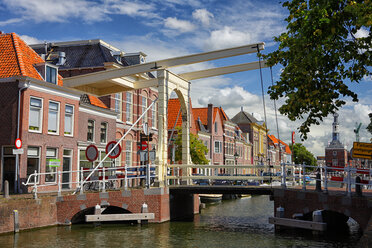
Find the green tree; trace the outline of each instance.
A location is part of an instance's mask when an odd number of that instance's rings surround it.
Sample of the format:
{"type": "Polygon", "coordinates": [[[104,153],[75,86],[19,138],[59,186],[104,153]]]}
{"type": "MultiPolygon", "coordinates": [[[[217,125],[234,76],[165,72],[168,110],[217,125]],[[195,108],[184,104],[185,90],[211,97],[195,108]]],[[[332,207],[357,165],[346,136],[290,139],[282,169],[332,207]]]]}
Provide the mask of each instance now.
{"type": "Polygon", "coordinates": [[[276,85],[269,88],[270,99],[278,99],[284,96],[285,102],[278,110],[292,120],[304,120],[299,128],[302,138],[306,140],[311,124],[319,125],[323,118],[336,111],[346,103],[341,97],[351,97],[353,101],[357,102],[358,98],[356,93],[350,90],[345,82],[358,82],[372,74],[368,67],[372,65],[371,35],[372,17],[372,0],[360,0],[356,1],[346,0],[293,0],[285,1],[282,5],[289,10],[289,15],[285,20],[287,24],[287,31],[274,38],[279,44],[278,50],[263,56],[269,65],[281,64],[284,68],[276,85]],[[364,37],[356,36],[357,31],[367,33],[364,37]]]}
{"type": "Polygon", "coordinates": [[[370,124],[368,125],[366,129],[368,129],[366,130],[372,134],[372,113],[370,113],[369,116],[370,120],[370,124]]]}
{"type": "MultiPolygon", "coordinates": [[[[208,153],[208,148],[203,144],[201,140],[199,140],[197,135],[190,133],[190,151],[191,159],[194,164],[208,164],[210,160],[206,159],[205,154],[208,153]]],[[[175,157],[176,161],[181,161],[182,159],[182,129],[179,127],[177,127],[177,136],[175,140],[175,143],[177,147],[175,153],[175,157]]]]}
{"type": "Polygon", "coordinates": [[[307,150],[305,146],[304,147],[301,143],[297,143],[292,146],[292,144],[290,145],[291,151],[292,149],[294,162],[296,164],[301,164],[305,163],[307,165],[311,165],[315,166],[317,165],[317,161],[313,154],[309,151],[307,150]]]}

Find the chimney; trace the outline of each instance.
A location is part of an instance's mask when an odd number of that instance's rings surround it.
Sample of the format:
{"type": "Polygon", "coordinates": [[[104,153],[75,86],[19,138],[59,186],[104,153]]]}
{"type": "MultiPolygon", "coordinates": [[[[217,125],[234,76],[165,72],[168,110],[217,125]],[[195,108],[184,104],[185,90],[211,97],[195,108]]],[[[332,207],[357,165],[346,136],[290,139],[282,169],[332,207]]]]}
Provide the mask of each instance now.
{"type": "Polygon", "coordinates": [[[56,65],[60,65],[58,66],[64,65],[65,61],[66,61],[65,52],[59,52],[59,57],[58,57],[59,59],[56,65]]]}
{"type": "Polygon", "coordinates": [[[208,104],[208,111],[207,115],[208,125],[208,130],[211,134],[212,133],[213,117],[213,104],[208,104]]]}

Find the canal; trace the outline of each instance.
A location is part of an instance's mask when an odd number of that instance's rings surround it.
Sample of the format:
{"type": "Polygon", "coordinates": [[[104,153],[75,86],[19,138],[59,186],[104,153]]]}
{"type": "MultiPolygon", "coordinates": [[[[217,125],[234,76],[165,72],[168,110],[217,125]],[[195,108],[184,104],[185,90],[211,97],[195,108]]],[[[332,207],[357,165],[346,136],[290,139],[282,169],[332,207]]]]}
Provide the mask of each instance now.
{"type": "Polygon", "coordinates": [[[159,247],[163,248],[170,247],[209,247],[213,248],[218,247],[354,247],[359,237],[358,233],[354,231],[351,235],[336,233],[328,233],[324,235],[313,235],[311,231],[295,231],[275,232],[274,227],[268,223],[268,217],[273,215],[273,205],[268,196],[253,196],[255,197],[224,201],[220,203],[207,205],[200,215],[195,216],[194,222],[170,222],[159,224],[150,224],[145,226],[124,224],[117,225],[107,224],[100,227],[95,227],[91,224],[86,224],[45,228],[22,232],[16,235],[10,234],[0,235],[0,247],[49,247],[60,247],[64,248],[81,247],[159,247]]]}

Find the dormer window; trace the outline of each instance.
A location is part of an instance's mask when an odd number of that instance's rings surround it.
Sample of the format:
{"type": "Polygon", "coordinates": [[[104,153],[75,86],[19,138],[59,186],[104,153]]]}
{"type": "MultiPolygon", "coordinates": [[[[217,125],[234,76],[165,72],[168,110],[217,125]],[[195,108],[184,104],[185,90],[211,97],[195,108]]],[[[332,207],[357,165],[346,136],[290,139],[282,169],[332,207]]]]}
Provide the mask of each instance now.
{"type": "Polygon", "coordinates": [[[45,77],[45,81],[55,84],[57,84],[57,70],[58,72],[57,68],[51,66],[46,64],[46,70],[45,77]]]}
{"type": "Polygon", "coordinates": [[[57,84],[58,82],[58,66],[52,64],[46,63],[38,63],[40,64],[36,64],[35,67],[39,73],[43,78],[45,81],[53,84],[57,84]]]}

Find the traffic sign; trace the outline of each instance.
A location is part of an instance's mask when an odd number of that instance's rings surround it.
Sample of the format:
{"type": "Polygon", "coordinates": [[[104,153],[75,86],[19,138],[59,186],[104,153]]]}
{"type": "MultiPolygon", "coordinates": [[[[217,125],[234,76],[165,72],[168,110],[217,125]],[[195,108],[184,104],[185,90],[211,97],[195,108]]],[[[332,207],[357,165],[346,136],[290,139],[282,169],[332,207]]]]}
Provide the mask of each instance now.
{"type": "Polygon", "coordinates": [[[368,159],[372,159],[372,151],[365,150],[353,148],[351,154],[353,158],[359,158],[368,159]]]}
{"type": "MultiPolygon", "coordinates": [[[[119,143],[115,148],[108,156],[109,157],[113,159],[117,158],[120,155],[121,151],[121,147],[119,143]]],[[[113,141],[109,142],[106,146],[106,154],[108,154],[114,147],[117,143],[116,141],[113,141]]]]}
{"type": "Polygon", "coordinates": [[[293,130],[292,135],[292,144],[295,144],[295,133],[293,130]]]}
{"type": "Polygon", "coordinates": [[[138,149],[141,150],[146,150],[148,147],[148,145],[146,141],[142,141],[140,144],[139,146],[138,144],[138,149]]]}
{"type": "Polygon", "coordinates": [[[13,153],[14,155],[19,154],[17,155],[22,154],[24,153],[24,149],[22,148],[18,148],[20,149],[13,149],[13,153]]]}
{"type": "Polygon", "coordinates": [[[352,156],[353,158],[357,158],[372,159],[372,143],[356,142],[354,142],[353,145],[352,152],[352,156]]]}
{"type": "Polygon", "coordinates": [[[18,138],[15,140],[15,145],[17,149],[20,149],[22,146],[22,140],[18,138]]]}
{"type": "Polygon", "coordinates": [[[98,150],[96,146],[94,145],[89,145],[86,149],[85,154],[87,159],[92,162],[96,160],[98,157],[98,150]]]}

